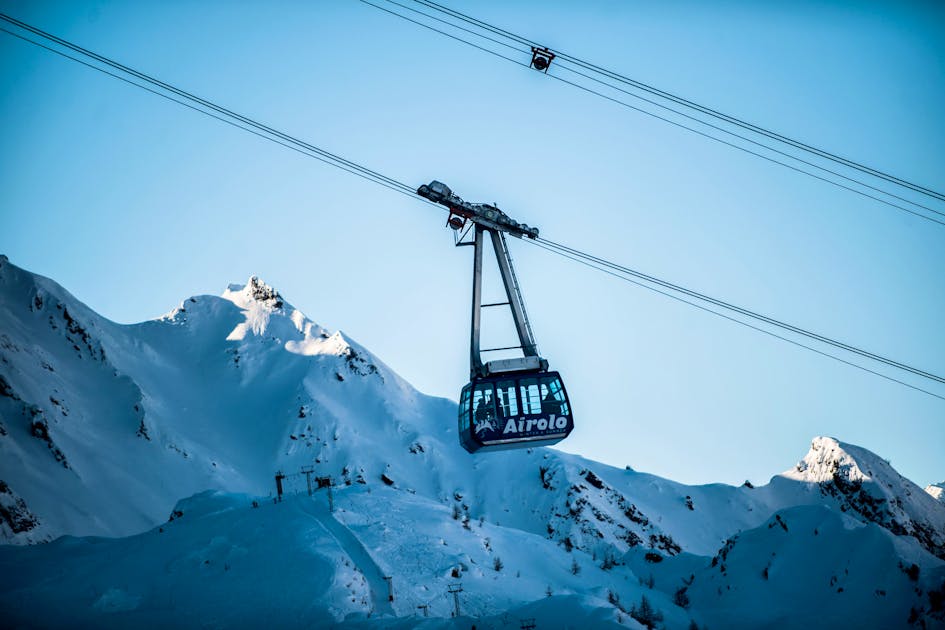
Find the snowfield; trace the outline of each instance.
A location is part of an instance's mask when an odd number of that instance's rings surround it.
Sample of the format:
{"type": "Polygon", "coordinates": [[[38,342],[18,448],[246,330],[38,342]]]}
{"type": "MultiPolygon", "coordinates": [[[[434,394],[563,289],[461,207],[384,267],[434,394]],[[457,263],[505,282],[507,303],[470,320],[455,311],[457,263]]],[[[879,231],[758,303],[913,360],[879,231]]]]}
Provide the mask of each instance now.
{"type": "Polygon", "coordinates": [[[0,541],[0,603],[5,627],[191,627],[518,628],[531,618],[537,628],[836,628],[945,627],[945,507],[940,486],[922,490],[873,453],[828,437],[816,437],[798,465],[762,486],[687,485],[544,448],[470,456],[457,444],[454,402],[422,395],[356,341],[314,323],[258,278],[228,287],[222,296],[194,296],[160,319],[124,327],[101,317],[51,280],[29,273],[0,256],[0,541]],[[285,473],[283,501],[274,497],[276,471],[285,473]],[[331,508],[327,487],[307,490],[317,477],[331,478],[331,508]]]}

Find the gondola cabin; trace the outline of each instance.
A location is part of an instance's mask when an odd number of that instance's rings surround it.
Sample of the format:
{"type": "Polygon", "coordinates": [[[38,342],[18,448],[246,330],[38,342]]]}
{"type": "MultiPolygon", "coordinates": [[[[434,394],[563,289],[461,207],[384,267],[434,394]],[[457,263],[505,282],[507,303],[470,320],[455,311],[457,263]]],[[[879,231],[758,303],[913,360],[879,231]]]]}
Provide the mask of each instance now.
{"type": "Polygon", "coordinates": [[[573,420],[567,394],[559,374],[553,371],[500,374],[475,379],[462,390],[458,418],[458,430],[461,443],[469,453],[552,445],[567,437],[573,429],[573,420]]]}

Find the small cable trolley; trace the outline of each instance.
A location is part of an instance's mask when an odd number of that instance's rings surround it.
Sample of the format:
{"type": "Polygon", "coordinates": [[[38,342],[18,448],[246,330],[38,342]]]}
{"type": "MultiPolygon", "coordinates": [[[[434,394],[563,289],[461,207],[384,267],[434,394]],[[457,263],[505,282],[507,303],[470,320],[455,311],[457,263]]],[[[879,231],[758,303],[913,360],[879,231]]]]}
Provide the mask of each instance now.
{"type": "Polygon", "coordinates": [[[573,429],[573,418],[569,400],[560,373],[549,370],[548,361],[541,357],[526,312],[521,290],[515,274],[505,234],[518,238],[538,238],[538,229],[515,221],[494,205],[465,202],[441,182],[434,181],[419,188],[417,194],[447,207],[450,213],[446,224],[458,234],[456,246],[474,246],[470,360],[470,382],[462,389],[458,413],[458,431],[461,444],[469,453],[551,445],[567,437],[573,429]],[[519,346],[481,350],[480,345],[481,308],[509,306],[519,340],[519,346]],[[489,234],[508,301],[482,305],[481,297],[484,233],[489,234]],[[481,353],[519,349],[524,356],[483,362],[481,353]]]}

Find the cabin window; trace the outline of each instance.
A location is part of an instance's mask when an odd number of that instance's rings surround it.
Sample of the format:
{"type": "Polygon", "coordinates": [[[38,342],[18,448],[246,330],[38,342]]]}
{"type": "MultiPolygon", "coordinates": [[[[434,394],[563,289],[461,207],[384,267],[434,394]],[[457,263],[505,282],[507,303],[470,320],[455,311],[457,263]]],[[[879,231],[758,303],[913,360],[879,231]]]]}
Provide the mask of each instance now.
{"type": "Polygon", "coordinates": [[[468,386],[462,390],[461,400],[459,410],[459,426],[461,434],[464,432],[468,431],[470,422],[470,387],[468,386]]]}
{"type": "Polygon", "coordinates": [[[499,410],[502,417],[513,417],[519,415],[519,409],[516,382],[511,380],[506,381],[500,381],[496,383],[496,391],[499,410]]]}
{"type": "Polygon", "coordinates": [[[484,422],[493,421],[496,417],[495,395],[492,383],[480,383],[475,386],[472,397],[472,421],[477,425],[484,422]]]}
{"type": "Polygon", "coordinates": [[[561,380],[556,376],[548,376],[540,378],[540,389],[542,414],[569,415],[568,405],[561,380]]]}
{"type": "Polygon", "coordinates": [[[534,378],[520,379],[521,404],[523,413],[529,415],[537,415],[541,413],[541,400],[538,379],[534,378]]]}

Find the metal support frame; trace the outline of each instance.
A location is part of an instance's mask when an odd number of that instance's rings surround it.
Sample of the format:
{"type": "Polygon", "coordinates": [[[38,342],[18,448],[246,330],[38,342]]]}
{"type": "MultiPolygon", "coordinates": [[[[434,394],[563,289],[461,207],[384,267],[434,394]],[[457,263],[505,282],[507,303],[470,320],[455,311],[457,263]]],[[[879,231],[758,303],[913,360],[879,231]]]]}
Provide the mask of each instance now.
{"type": "Polygon", "coordinates": [[[448,593],[452,594],[454,599],[454,611],[452,616],[457,618],[461,616],[461,612],[459,598],[459,593],[463,592],[462,584],[448,584],[448,593]]]}
{"type": "Polygon", "coordinates": [[[312,496],[313,493],[312,476],[314,473],[314,466],[303,466],[300,471],[301,473],[305,475],[306,479],[307,492],[308,496],[312,496]]]}
{"type": "Polygon", "coordinates": [[[525,308],[523,296],[513,268],[512,259],[503,232],[490,231],[504,286],[513,315],[520,343],[526,356],[538,356],[537,345],[525,308]]]}
{"type": "Polygon", "coordinates": [[[316,484],[316,489],[327,488],[329,512],[334,512],[333,491],[333,481],[331,476],[321,476],[315,478],[316,484]]]}
{"type": "Polygon", "coordinates": [[[474,227],[475,231],[472,243],[474,247],[470,351],[470,372],[472,378],[489,375],[489,364],[483,362],[480,343],[481,331],[481,308],[488,306],[509,306],[524,357],[533,357],[539,360],[526,363],[537,366],[543,363],[539,356],[537,344],[528,319],[520,286],[515,275],[512,260],[503,233],[483,226],[477,223],[474,227]],[[507,303],[482,304],[482,264],[484,244],[483,239],[483,232],[489,232],[493,249],[499,269],[507,299],[507,303]]]}
{"type": "Polygon", "coordinates": [[[484,366],[481,358],[480,347],[481,307],[482,261],[482,237],[484,229],[476,223],[474,234],[473,275],[470,350],[470,367],[471,379],[481,375],[484,371],[484,366]]]}
{"type": "MultiPolygon", "coordinates": [[[[470,352],[470,371],[472,379],[496,373],[531,370],[547,370],[547,362],[539,356],[536,340],[527,316],[520,287],[514,272],[512,260],[505,237],[505,232],[519,238],[538,239],[539,229],[514,220],[493,204],[466,202],[442,182],[434,180],[428,185],[422,185],[417,190],[418,195],[449,209],[447,225],[453,229],[456,246],[474,246],[470,352]],[[499,359],[484,363],[481,357],[482,352],[491,352],[499,349],[480,350],[481,308],[505,305],[510,307],[523,357],[512,359],[499,359]],[[481,295],[483,233],[488,230],[507,298],[506,302],[482,304],[481,295]],[[464,238],[470,231],[474,232],[471,243],[464,238]]],[[[534,55],[546,64],[541,69],[545,69],[555,55],[547,49],[533,49],[534,55]]]]}

